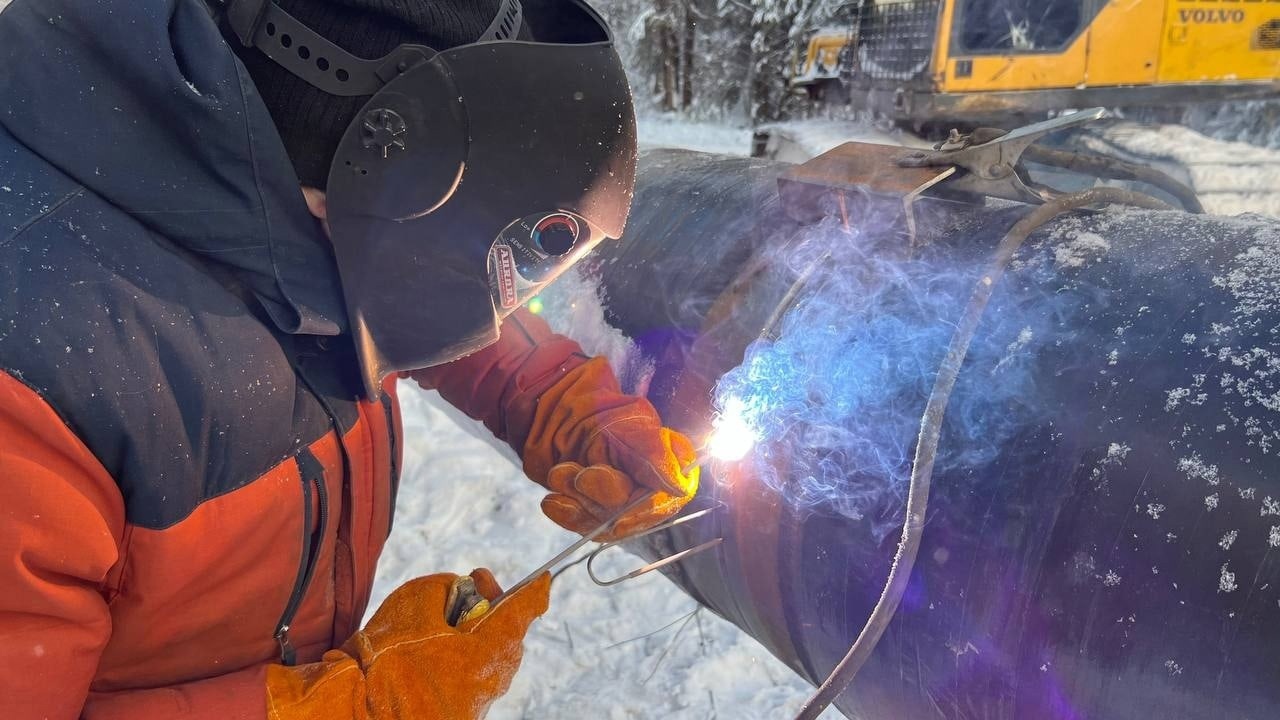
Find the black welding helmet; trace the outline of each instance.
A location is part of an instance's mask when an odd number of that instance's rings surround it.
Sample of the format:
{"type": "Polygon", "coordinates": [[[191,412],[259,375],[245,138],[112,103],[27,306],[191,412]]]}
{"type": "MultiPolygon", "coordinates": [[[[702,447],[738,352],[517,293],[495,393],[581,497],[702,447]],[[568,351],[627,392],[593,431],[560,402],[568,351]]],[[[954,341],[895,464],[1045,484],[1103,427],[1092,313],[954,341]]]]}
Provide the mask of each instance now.
{"type": "Polygon", "coordinates": [[[227,5],[227,19],[238,36],[319,89],[340,96],[373,95],[345,132],[332,162],[327,187],[328,224],[367,391],[376,398],[383,378],[394,372],[440,364],[472,353],[497,340],[501,320],[536,294],[603,239],[621,236],[630,205],[636,170],[636,134],[631,94],[609,29],[601,17],[581,0],[506,0],[489,28],[476,42],[439,52],[419,45],[403,45],[377,61],[356,58],[304,26],[271,2],[234,0],[227,5]]]}

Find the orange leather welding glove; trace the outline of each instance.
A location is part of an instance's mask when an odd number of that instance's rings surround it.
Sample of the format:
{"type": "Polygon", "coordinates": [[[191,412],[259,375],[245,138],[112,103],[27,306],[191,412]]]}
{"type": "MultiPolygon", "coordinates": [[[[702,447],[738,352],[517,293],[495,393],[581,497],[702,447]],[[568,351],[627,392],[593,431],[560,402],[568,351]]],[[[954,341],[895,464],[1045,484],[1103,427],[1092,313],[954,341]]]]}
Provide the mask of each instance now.
{"type": "MultiPolygon", "coordinates": [[[[502,600],[478,618],[462,621],[456,629],[447,623],[445,604],[457,575],[439,574],[412,580],[391,593],[361,632],[352,636],[340,649],[327,652],[320,662],[297,666],[270,665],[267,670],[267,707],[270,720],[470,720],[483,717],[492,702],[507,691],[521,660],[523,639],[531,622],[547,610],[551,576],[547,574],[502,600]]],[[[497,587],[488,571],[473,571],[477,590],[490,600],[498,595],[497,587]]]]}
{"type": "Polygon", "coordinates": [[[542,502],[543,512],[560,526],[579,533],[589,532],[608,520],[629,503],[650,490],[657,493],[618,522],[603,540],[624,538],[678,512],[696,494],[700,471],[694,466],[687,475],[683,470],[696,460],[694,446],[685,436],[664,426],[653,406],[646,399],[622,393],[612,370],[604,358],[593,358],[571,369],[541,394],[521,453],[526,474],[552,491],[542,502]]]}

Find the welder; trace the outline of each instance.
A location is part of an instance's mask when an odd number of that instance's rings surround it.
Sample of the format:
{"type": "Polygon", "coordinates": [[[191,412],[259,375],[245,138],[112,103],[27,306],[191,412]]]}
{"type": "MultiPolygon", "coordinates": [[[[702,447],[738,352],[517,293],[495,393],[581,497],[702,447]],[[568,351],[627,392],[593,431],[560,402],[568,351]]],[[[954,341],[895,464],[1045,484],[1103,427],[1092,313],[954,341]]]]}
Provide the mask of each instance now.
{"type": "MultiPolygon", "coordinates": [[[[561,526],[583,533],[644,496],[611,533],[620,536],[676,512],[697,488],[690,442],[664,427],[650,403],[623,393],[605,360],[588,356],[520,307],[599,242],[621,235],[636,170],[634,121],[629,92],[607,26],[581,0],[17,0],[0,14],[0,396],[0,716],[7,718],[470,718],[480,716],[512,682],[526,629],[549,605],[547,575],[456,623],[445,608],[464,578],[446,572],[413,580],[393,592],[360,628],[395,503],[402,446],[395,383],[408,377],[480,420],[521,454],[526,474],[549,490],[541,509],[561,526]]],[[[491,573],[469,576],[488,599],[501,592],[491,573]]]]}

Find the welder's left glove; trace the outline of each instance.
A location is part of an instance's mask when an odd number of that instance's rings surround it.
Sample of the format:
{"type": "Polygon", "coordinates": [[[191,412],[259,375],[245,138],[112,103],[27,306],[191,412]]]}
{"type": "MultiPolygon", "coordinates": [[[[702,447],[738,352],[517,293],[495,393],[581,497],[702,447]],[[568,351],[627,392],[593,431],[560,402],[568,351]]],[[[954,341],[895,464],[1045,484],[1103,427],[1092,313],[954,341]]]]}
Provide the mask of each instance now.
{"type": "MultiPolygon", "coordinates": [[[[492,703],[508,690],[522,659],[524,639],[531,624],[548,609],[551,576],[547,573],[482,612],[464,615],[462,620],[451,623],[449,602],[460,577],[448,572],[410,580],[389,595],[365,626],[339,648],[327,651],[319,662],[294,666],[272,664],[266,667],[266,716],[271,720],[481,720],[492,703]]],[[[491,573],[479,569],[471,574],[478,594],[492,601],[501,593],[491,573]]]]}
{"type": "Polygon", "coordinates": [[[644,492],[657,491],[651,499],[621,519],[604,539],[616,539],[641,531],[678,512],[697,492],[699,472],[695,466],[687,475],[683,470],[696,459],[695,448],[685,436],[664,426],[655,409],[646,399],[623,394],[607,360],[596,357],[571,369],[540,395],[522,454],[526,474],[552,491],[542,502],[543,512],[560,526],[582,534],[595,529],[644,492]]]}

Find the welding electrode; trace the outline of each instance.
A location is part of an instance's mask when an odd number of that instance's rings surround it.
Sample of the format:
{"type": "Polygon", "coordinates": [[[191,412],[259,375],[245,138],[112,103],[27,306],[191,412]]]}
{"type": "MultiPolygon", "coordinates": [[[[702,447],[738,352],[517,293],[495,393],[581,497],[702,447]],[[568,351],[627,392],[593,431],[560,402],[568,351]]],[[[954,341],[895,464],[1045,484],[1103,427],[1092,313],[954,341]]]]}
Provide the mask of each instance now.
{"type": "Polygon", "coordinates": [[[455,583],[447,604],[450,624],[478,617],[495,607],[519,590],[553,569],[583,547],[608,532],[625,516],[651,499],[654,493],[647,492],[633,500],[606,521],[563,550],[550,560],[490,601],[486,601],[475,589],[473,581],[469,589],[458,585],[465,585],[468,578],[459,578],[460,583],[455,583]]]}

